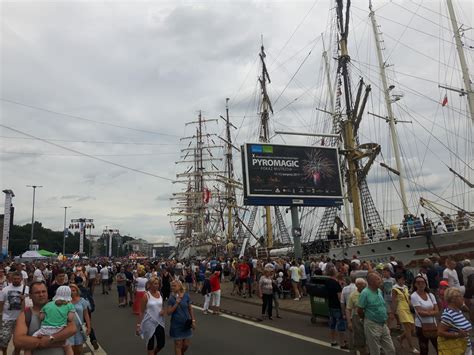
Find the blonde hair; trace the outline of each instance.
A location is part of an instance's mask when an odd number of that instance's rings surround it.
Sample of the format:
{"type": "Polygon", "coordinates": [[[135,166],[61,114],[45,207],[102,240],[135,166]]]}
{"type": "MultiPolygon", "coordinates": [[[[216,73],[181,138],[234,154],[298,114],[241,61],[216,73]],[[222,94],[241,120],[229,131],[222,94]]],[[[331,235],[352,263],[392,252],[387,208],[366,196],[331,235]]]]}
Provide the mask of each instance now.
{"type": "Polygon", "coordinates": [[[69,284],[70,289],[71,288],[75,288],[76,291],[79,296],[80,296],[80,290],[78,286],[79,285],[73,284],[69,284]]]}
{"type": "Polygon", "coordinates": [[[453,302],[454,298],[457,296],[462,296],[462,294],[460,290],[456,288],[453,287],[446,289],[444,295],[445,302],[449,304],[453,302]]]}
{"type": "Polygon", "coordinates": [[[149,290],[151,284],[155,282],[156,281],[160,282],[159,283],[159,287],[158,290],[161,289],[162,285],[161,278],[154,276],[156,277],[152,277],[148,280],[150,281],[147,281],[146,286],[145,285],[146,290],[149,290]]]}
{"type": "Polygon", "coordinates": [[[175,280],[171,282],[171,285],[174,284],[178,285],[179,291],[180,292],[185,292],[185,288],[183,284],[180,280],[175,280]]]}

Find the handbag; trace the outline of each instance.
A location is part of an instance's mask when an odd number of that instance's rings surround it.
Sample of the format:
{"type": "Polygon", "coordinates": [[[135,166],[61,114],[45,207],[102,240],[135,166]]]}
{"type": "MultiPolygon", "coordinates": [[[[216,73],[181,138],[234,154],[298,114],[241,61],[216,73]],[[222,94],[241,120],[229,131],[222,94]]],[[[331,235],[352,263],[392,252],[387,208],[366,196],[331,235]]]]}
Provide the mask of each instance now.
{"type": "MultiPolygon", "coordinates": [[[[422,333],[425,338],[432,339],[437,338],[438,334],[438,327],[436,323],[435,317],[433,315],[434,322],[424,323],[418,313],[414,312],[419,319],[421,324],[422,333]]],[[[433,303],[433,300],[430,293],[428,296],[433,303]]]]}
{"type": "Polygon", "coordinates": [[[438,335],[438,327],[436,323],[431,323],[433,322],[427,323],[423,323],[423,322],[420,316],[416,313],[416,314],[420,320],[421,325],[422,333],[425,338],[432,339],[436,338],[438,335]]]}

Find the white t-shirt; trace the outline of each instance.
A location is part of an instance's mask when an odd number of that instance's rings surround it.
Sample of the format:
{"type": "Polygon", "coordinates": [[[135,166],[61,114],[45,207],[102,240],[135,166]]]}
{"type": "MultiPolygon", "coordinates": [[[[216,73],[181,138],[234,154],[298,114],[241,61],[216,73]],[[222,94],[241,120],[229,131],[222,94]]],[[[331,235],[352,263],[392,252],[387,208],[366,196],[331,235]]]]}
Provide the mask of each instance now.
{"type": "MultiPolygon", "coordinates": [[[[17,286],[9,285],[4,288],[0,294],[0,302],[4,302],[3,313],[3,320],[16,320],[21,312],[21,296],[23,292],[23,285],[17,286]]],[[[25,287],[25,295],[28,295],[29,291],[29,287],[25,287]]]]}
{"type": "Polygon", "coordinates": [[[290,267],[291,279],[292,281],[299,282],[300,280],[299,267],[295,266],[291,266],[293,267],[290,267]]]}
{"type": "MultiPolygon", "coordinates": [[[[425,310],[433,310],[433,308],[436,303],[436,298],[432,294],[428,294],[428,298],[429,299],[425,300],[420,297],[416,291],[411,296],[411,302],[414,307],[419,307],[425,310]]],[[[422,317],[417,314],[415,316],[415,327],[422,327],[421,323],[436,323],[436,319],[434,316],[422,317]]]]}
{"type": "MultiPolygon", "coordinates": [[[[95,279],[97,277],[98,271],[97,267],[90,267],[88,271],[88,275],[89,279],[95,279]]],[[[108,278],[108,275],[107,276],[108,278]]]]}
{"type": "Polygon", "coordinates": [[[23,280],[27,280],[28,279],[28,275],[26,271],[22,270],[21,271],[21,272],[23,280]]]}
{"type": "Polygon", "coordinates": [[[43,273],[40,269],[36,269],[34,272],[33,277],[34,281],[41,282],[41,281],[45,281],[45,279],[43,273]]]}
{"type": "Polygon", "coordinates": [[[460,284],[456,270],[452,270],[448,268],[446,268],[443,272],[443,278],[448,280],[449,287],[451,287],[460,288],[460,284]]]}
{"type": "Polygon", "coordinates": [[[143,277],[139,277],[135,280],[136,282],[136,291],[140,292],[144,292],[146,287],[146,283],[148,282],[148,279],[143,277]]]}
{"type": "Polygon", "coordinates": [[[103,267],[102,269],[101,267],[100,273],[102,280],[108,280],[109,278],[109,271],[107,267],[103,267]]]}
{"type": "Polygon", "coordinates": [[[347,305],[349,298],[353,291],[357,290],[356,284],[352,283],[343,288],[341,294],[341,298],[340,303],[343,304],[347,305]]]}
{"type": "Polygon", "coordinates": [[[306,270],[304,265],[300,265],[299,267],[302,281],[303,280],[306,280],[307,279],[306,270]]]}

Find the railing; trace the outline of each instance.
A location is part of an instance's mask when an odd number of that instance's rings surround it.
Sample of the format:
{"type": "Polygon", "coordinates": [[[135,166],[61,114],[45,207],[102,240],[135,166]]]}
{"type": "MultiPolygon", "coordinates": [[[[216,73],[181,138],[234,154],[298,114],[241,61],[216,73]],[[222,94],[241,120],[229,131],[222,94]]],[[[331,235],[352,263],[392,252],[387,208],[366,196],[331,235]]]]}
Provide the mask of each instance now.
{"type": "Polygon", "coordinates": [[[442,234],[444,233],[472,229],[474,227],[469,218],[450,220],[446,218],[444,219],[439,219],[435,221],[427,219],[423,225],[422,219],[416,218],[401,222],[398,226],[392,225],[383,230],[368,229],[363,236],[359,239],[353,234],[346,231],[342,231],[339,240],[331,241],[331,247],[342,247],[343,242],[347,246],[354,246],[362,244],[374,243],[383,241],[400,239],[421,236],[442,234]]]}

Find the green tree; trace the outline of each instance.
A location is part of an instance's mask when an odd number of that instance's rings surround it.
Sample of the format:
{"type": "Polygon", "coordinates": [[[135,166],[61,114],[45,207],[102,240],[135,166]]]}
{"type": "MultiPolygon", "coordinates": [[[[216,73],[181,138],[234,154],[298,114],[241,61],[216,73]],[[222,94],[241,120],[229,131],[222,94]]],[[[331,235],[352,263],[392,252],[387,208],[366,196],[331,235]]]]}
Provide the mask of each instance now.
{"type": "MultiPolygon", "coordinates": [[[[63,248],[63,231],[54,231],[50,229],[44,228],[40,222],[35,222],[34,229],[34,237],[38,242],[40,249],[44,249],[56,253],[61,253],[63,248]]],[[[15,224],[10,232],[9,252],[14,256],[20,255],[29,249],[29,245],[31,233],[31,223],[20,226],[15,224]]],[[[79,233],[74,234],[69,233],[65,245],[66,254],[71,254],[79,250],[79,233]]],[[[84,237],[84,250],[87,254],[89,250],[89,241],[84,237]]]]}

